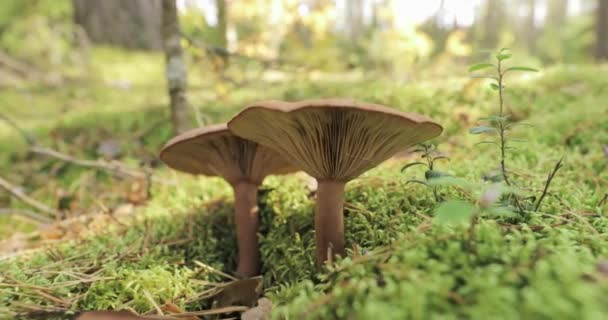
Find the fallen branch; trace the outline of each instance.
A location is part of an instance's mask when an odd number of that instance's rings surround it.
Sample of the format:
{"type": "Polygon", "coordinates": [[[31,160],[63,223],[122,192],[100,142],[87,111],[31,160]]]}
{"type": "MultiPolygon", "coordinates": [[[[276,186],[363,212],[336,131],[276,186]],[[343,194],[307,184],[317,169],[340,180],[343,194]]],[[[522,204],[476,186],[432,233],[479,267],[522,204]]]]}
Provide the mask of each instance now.
{"type": "Polygon", "coordinates": [[[31,66],[24,62],[17,60],[6,53],[0,50],[0,66],[10,70],[12,72],[18,76],[23,79],[38,81],[49,82],[41,72],[32,68],[31,66]]]}
{"type": "Polygon", "coordinates": [[[608,193],[606,193],[600,200],[597,205],[599,207],[603,206],[608,200],[608,193]]]}
{"type": "MultiPolygon", "coordinates": [[[[146,179],[151,173],[133,169],[117,161],[92,160],[80,159],[48,148],[40,147],[35,145],[30,148],[30,152],[58,159],[59,160],[76,165],[115,173],[121,175],[141,179],[146,179]]],[[[166,180],[153,177],[150,177],[152,181],[164,183],[168,183],[166,180]]]]}
{"type": "Polygon", "coordinates": [[[40,146],[34,137],[25,130],[18,126],[17,123],[5,115],[0,113],[0,119],[4,120],[6,123],[20,133],[29,146],[29,151],[33,153],[55,158],[62,161],[76,165],[100,170],[112,172],[116,174],[133,178],[150,180],[156,182],[166,184],[173,184],[172,182],[152,176],[152,172],[134,169],[120,162],[116,161],[93,160],[81,159],[72,156],[52,149],[40,146]]]}
{"type": "MultiPolygon", "coordinates": [[[[39,211],[47,214],[53,216],[61,216],[60,212],[30,197],[26,194],[17,186],[12,184],[0,176],[0,188],[5,190],[11,194],[16,198],[20,200],[26,204],[39,211]]],[[[38,217],[38,221],[43,222],[47,222],[49,221],[41,218],[43,217],[38,217]]]]}
{"type": "Polygon", "coordinates": [[[42,223],[49,223],[53,221],[50,217],[43,216],[33,211],[24,209],[1,208],[0,208],[0,215],[6,214],[9,215],[14,214],[23,216],[42,223]]]}
{"type": "Polygon", "coordinates": [[[542,202],[547,194],[551,183],[553,179],[558,171],[562,166],[563,158],[561,158],[556,164],[553,169],[549,174],[546,181],[543,191],[537,203],[536,204],[534,211],[538,211],[542,202]]]}

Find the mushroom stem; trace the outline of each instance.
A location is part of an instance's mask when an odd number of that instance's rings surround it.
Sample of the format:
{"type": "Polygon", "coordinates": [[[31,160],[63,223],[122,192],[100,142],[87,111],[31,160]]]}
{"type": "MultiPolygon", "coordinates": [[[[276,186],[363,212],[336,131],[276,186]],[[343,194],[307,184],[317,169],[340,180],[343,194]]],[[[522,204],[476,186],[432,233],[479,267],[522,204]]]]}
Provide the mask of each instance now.
{"type": "Polygon", "coordinates": [[[259,274],[260,256],[258,246],[258,238],[257,233],[259,225],[259,219],[257,203],[257,193],[258,185],[250,182],[242,181],[233,185],[235,200],[235,220],[237,236],[238,250],[238,265],[236,274],[245,277],[251,277],[259,274]]]}
{"type": "Polygon", "coordinates": [[[320,265],[329,259],[329,255],[345,255],[344,244],[344,230],[343,213],[344,191],[345,183],[337,181],[318,181],[315,217],[315,234],[317,263],[320,265]]]}

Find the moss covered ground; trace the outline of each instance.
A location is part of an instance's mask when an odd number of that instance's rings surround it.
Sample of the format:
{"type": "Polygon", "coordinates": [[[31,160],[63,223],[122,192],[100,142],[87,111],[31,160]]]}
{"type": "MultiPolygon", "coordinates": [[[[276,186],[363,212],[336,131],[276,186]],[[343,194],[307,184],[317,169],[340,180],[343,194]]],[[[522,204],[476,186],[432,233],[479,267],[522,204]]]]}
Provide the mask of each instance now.
{"type": "MultiPolygon", "coordinates": [[[[528,194],[540,195],[546,175],[561,156],[565,163],[551,185],[550,193],[539,210],[519,217],[482,217],[472,233],[466,224],[440,224],[432,217],[438,204],[430,188],[407,181],[423,177],[424,169],[417,167],[401,172],[403,165],[419,159],[411,153],[390,160],[346,185],[345,220],[348,257],[318,271],[314,264],[313,195],[303,174],[268,178],[259,193],[262,226],[260,231],[264,293],[273,303],[273,319],[605,319],[608,311],[608,207],[602,199],[607,192],[608,92],[608,66],[598,66],[553,66],[531,76],[512,77],[507,94],[509,110],[516,122],[530,124],[512,131],[521,141],[506,156],[516,184],[528,194]]],[[[51,314],[56,311],[58,320],[71,311],[101,309],[130,309],[140,313],[153,312],[157,306],[170,301],[185,310],[202,310],[212,305],[203,295],[213,285],[230,280],[216,270],[229,273],[235,266],[235,237],[232,224],[232,197],[229,187],[217,178],[196,178],[159,167],[154,172],[177,184],[152,186],[152,197],[132,214],[88,236],[69,239],[17,257],[0,261],[0,318],[12,319],[19,314],[51,314]]],[[[479,143],[480,138],[467,132],[480,118],[495,112],[496,94],[478,80],[469,80],[464,73],[438,80],[395,83],[384,80],[340,82],[304,79],[239,88],[223,96],[198,88],[195,74],[190,97],[211,122],[227,120],[249,100],[272,98],[294,100],[303,98],[345,96],[428,115],[445,126],[444,134],[434,142],[452,160],[439,163],[441,170],[476,185],[467,191],[459,187],[440,186],[446,199],[474,199],[489,183],[481,179],[499,165],[496,147],[479,143]]],[[[145,57],[137,73],[143,76],[127,89],[117,89],[102,80],[112,70],[98,71],[97,82],[83,86],[73,84],[51,89],[27,86],[0,90],[2,112],[12,115],[46,145],[92,158],[96,140],[116,137],[125,143],[124,161],[135,164],[142,154],[154,154],[171,135],[162,83],[146,81],[162,73],[160,57],[145,57]],[[136,136],[155,122],[159,122],[142,137],[136,136]],[[134,147],[134,136],[142,142],[134,147]]],[[[52,199],[55,188],[105,190],[121,182],[97,172],[94,186],[80,185],[85,169],[68,166],[48,177],[58,161],[29,156],[18,136],[7,127],[0,127],[0,169],[40,199],[52,199]]],[[[2,236],[15,231],[14,221],[2,220],[2,236]]],[[[97,202],[83,194],[81,206],[92,206],[97,202]]],[[[23,233],[35,229],[26,223],[20,223],[23,233]]]]}

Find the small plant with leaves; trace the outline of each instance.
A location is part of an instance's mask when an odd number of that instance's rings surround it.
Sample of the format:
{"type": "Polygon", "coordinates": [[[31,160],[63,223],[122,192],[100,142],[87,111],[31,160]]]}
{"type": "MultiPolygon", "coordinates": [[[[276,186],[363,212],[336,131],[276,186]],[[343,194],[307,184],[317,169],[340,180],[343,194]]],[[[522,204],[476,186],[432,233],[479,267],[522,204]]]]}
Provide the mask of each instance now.
{"type": "Polygon", "coordinates": [[[435,145],[423,143],[425,144],[420,144],[412,151],[420,154],[420,157],[426,161],[418,161],[410,163],[401,168],[401,172],[403,172],[409,168],[421,165],[426,166],[426,168],[424,180],[416,180],[418,179],[409,180],[408,183],[418,183],[426,186],[432,189],[436,201],[439,202],[443,200],[443,198],[438,190],[439,186],[435,184],[431,185],[431,180],[448,176],[447,173],[436,170],[436,162],[440,160],[445,160],[449,161],[449,158],[440,152],[435,145]]]}
{"type": "Polygon", "coordinates": [[[501,203],[500,200],[504,194],[511,194],[515,195],[517,191],[500,183],[493,183],[489,185],[485,183],[471,183],[461,178],[449,177],[444,177],[432,181],[431,184],[450,185],[457,187],[466,194],[466,199],[462,200],[448,200],[438,205],[435,209],[435,214],[434,221],[439,224],[464,224],[468,225],[468,234],[467,249],[472,253],[476,252],[475,230],[480,217],[503,218],[509,218],[514,216],[513,210],[501,203]]]}
{"type": "MultiPolygon", "coordinates": [[[[495,136],[499,138],[492,140],[485,140],[478,143],[481,144],[492,144],[498,147],[500,161],[498,174],[488,177],[488,180],[495,182],[503,182],[509,187],[515,187],[510,172],[507,167],[507,151],[513,148],[511,143],[524,141],[512,138],[508,134],[514,127],[523,124],[510,121],[510,115],[506,113],[505,88],[505,77],[514,72],[538,72],[538,70],[530,67],[522,66],[512,66],[508,67],[506,64],[507,60],[511,59],[512,55],[508,48],[502,48],[494,55],[495,63],[479,63],[474,65],[469,68],[469,72],[491,71],[481,75],[475,74],[473,77],[491,79],[490,88],[498,93],[498,113],[480,119],[484,124],[469,129],[470,134],[495,136]]],[[[537,200],[536,196],[530,196],[522,198],[514,193],[506,193],[505,197],[509,205],[514,206],[519,213],[523,216],[527,210],[532,210],[537,211],[546,195],[550,184],[553,178],[562,165],[562,160],[559,160],[547,178],[542,194],[537,200]]]]}

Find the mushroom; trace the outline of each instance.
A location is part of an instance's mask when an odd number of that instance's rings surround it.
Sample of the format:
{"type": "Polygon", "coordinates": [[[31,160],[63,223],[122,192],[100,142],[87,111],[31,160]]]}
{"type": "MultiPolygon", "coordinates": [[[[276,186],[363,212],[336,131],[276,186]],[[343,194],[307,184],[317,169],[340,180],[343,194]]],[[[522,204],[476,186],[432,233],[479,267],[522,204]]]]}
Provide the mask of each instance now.
{"type": "Polygon", "coordinates": [[[294,167],[273,150],[233,135],[227,128],[226,124],[219,124],[188,131],[173,138],[163,147],[160,153],[160,159],[171,168],[192,174],[210,176],[218,176],[224,178],[233,188],[235,200],[235,219],[238,247],[238,265],[236,274],[245,277],[256,276],[259,272],[259,254],[257,233],[259,224],[259,219],[257,205],[257,191],[264,178],[271,174],[282,174],[295,171],[294,167]]]}
{"type": "Polygon", "coordinates": [[[381,105],[364,103],[343,99],[330,99],[328,100],[307,100],[293,103],[281,101],[265,101],[254,103],[234,117],[228,124],[229,129],[236,135],[276,150],[290,162],[318,180],[318,184],[315,214],[315,235],[317,264],[327,260],[334,254],[344,255],[344,235],[343,208],[345,184],[402,150],[439,135],[442,131],[442,127],[428,118],[417,114],[401,112],[381,105]]]}

